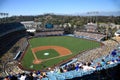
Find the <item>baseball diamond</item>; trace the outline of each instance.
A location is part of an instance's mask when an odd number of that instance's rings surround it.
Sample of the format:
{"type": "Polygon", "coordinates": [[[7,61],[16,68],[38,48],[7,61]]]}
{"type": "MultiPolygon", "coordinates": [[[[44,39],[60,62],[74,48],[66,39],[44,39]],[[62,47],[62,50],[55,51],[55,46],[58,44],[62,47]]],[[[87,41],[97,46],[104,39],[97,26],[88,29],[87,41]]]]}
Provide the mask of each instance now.
{"type": "Polygon", "coordinates": [[[95,41],[83,39],[67,36],[53,36],[49,37],[42,37],[29,39],[30,46],[28,48],[26,52],[21,61],[21,63],[24,69],[25,68],[30,69],[31,64],[32,65],[35,66],[31,69],[37,70],[41,69],[45,69],[49,67],[51,67],[58,64],[61,65],[58,63],[63,63],[67,60],[68,60],[73,57],[74,57],[79,54],[80,54],[80,52],[91,49],[95,48],[100,46],[100,43],[95,41]],[[49,55],[44,55],[44,53],[49,53],[49,55]]]}
{"type": "MultiPolygon", "coordinates": [[[[57,51],[60,55],[59,58],[61,56],[65,56],[70,54],[73,53],[69,50],[63,47],[57,46],[42,46],[40,47],[32,48],[32,52],[34,56],[35,60],[33,62],[34,64],[38,64],[42,61],[38,60],[38,59],[36,55],[34,54],[38,51],[50,49],[53,49],[57,51]]],[[[48,58],[47,60],[49,60],[48,58]]]]}

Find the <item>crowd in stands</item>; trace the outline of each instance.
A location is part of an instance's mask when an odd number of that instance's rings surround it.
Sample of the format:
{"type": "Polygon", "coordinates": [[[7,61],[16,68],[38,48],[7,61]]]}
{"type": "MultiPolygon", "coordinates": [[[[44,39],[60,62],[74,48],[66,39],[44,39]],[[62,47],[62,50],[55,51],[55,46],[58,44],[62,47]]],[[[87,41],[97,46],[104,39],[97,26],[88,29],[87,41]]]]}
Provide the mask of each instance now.
{"type": "Polygon", "coordinates": [[[77,37],[89,39],[98,41],[102,41],[100,40],[102,39],[106,36],[102,34],[93,33],[87,32],[82,32],[76,31],[78,32],[74,32],[74,35],[77,37]]]}
{"type": "Polygon", "coordinates": [[[28,46],[28,42],[26,38],[22,38],[16,42],[9,51],[5,54],[4,53],[4,57],[3,55],[0,60],[1,60],[0,65],[4,67],[0,67],[2,69],[0,73],[0,75],[4,76],[5,75],[3,71],[5,70],[5,73],[8,74],[14,73],[21,72],[21,70],[19,70],[18,66],[17,68],[18,61],[13,61],[16,60],[20,59],[20,56],[21,54],[17,56],[17,54],[20,50],[20,53],[22,51],[23,52],[26,48],[28,46]]]}
{"type": "Polygon", "coordinates": [[[38,32],[51,31],[63,31],[63,28],[59,27],[49,28],[44,28],[46,27],[42,28],[41,27],[37,29],[38,32]]]}
{"type": "Polygon", "coordinates": [[[24,51],[28,45],[28,40],[25,38],[23,38],[19,41],[20,51],[24,51]]]}
{"type": "Polygon", "coordinates": [[[7,62],[7,66],[6,64],[5,68],[6,66],[5,71],[8,76],[9,74],[14,75],[19,73],[23,73],[25,71],[22,70],[17,66],[18,62],[16,61],[12,61],[8,63],[7,62]]]}
{"type": "Polygon", "coordinates": [[[60,36],[64,34],[64,31],[48,31],[46,32],[40,32],[35,34],[35,36],[60,36]]]}
{"type": "Polygon", "coordinates": [[[99,57],[108,55],[111,51],[112,50],[117,46],[115,45],[117,45],[119,44],[112,40],[108,40],[103,42],[104,44],[105,45],[98,48],[93,49],[88,51],[86,51],[77,56],[79,59],[77,60],[82,61],[89,61],[99,58],[99,57]],[[88,58],[85,58],[86,57],[88,58]]]}

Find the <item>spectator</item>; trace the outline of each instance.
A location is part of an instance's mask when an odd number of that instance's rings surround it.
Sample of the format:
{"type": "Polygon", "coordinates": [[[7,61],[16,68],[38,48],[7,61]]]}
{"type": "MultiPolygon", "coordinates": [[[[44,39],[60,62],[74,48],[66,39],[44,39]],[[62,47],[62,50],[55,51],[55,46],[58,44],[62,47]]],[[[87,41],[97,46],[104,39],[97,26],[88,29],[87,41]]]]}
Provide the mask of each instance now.
{"type": "Polygon", "coordinates": [[[102,67],[103,66],[106,64],[104,59],[102,59],[100,63],[102,67]]]}
{"type": "Polygon", "coordinates": [[[14,75],[13,75],[10,80],[17,80],[17,77],[14,75]]]}
{"type": "Polygon", "coordinates": [[[25,73],[22,73],[20,79],[21,80],[25,80],[26,76],[25,73]]]}
{"type": "Polygon", "coordinates": [[[79,64],[77,64],[75,68],[76,71],[80,70],[79,69],[79,64]]]}
{"type": "Polygon", "coordinates": [[[9,80],[11,79],[7,76],[3,79],[5,80],[9,80]]]}
{"type": "Polygon", "coordinates": [[[116,54],[116,49],[112,51],[111,55],[114,57],[116,54]]]}
{"type": "Polygon", "coordinates": [[[26,76],[25,80],[29,80],[29,75],[27,73],[26,76]]]}
{"type": "Polygon", "coordinates": [[[60,68],[60,73],[63,73],[64,72],[62,68],[60,68]]]}
{"type": "Polygon", "coordinates": [[[96,69],[100,67],[102,67],[100,63],[98,61],[96,68],[96,69]]]}

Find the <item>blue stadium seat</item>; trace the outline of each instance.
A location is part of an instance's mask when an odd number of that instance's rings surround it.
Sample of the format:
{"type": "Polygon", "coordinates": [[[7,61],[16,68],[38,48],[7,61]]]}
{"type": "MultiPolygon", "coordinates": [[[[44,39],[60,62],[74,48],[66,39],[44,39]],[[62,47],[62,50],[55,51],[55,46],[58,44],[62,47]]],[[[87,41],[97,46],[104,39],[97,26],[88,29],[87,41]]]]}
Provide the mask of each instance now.
{"type": "Polygon", "coordinates": [[[65,74],[65,78],[68,79],[72,79],[74,77],[71,72],[65,72],[67,73],[63,73],[65,74]]]}
{"type": "Polygon", "coordinates": [[[51,75],[47,75],[47,76],[49,79],[50,80],[57,80],[55,76],[51,75]]]}
{"type": "Polygon", "coordinates": [[[61,74],[60,73],[57,77],[56,75],[57,80],[65,80],[65,76],[61,74]]]}
{"type": "Polygon", "coordinates": [[[40,80],[50,80],[47,78],[43,78],[40,80]]]}

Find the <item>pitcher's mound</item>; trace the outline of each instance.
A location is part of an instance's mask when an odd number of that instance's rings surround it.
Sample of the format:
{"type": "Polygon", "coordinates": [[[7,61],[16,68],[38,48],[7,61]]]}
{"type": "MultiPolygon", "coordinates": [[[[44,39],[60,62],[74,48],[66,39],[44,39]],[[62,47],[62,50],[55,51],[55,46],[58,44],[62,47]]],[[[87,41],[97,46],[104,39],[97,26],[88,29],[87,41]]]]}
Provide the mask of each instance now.
{"type": "Polygon", "coordinates": [[[46,56],[50,54],[48,53],[44,53],[45,56],[46,54],[46,56]]]}
{"type": "Polygon", "coordinates": [[[33,62],[34,64],[38,64],[42,62],[41,60],[34,60],[33,62]]]}

